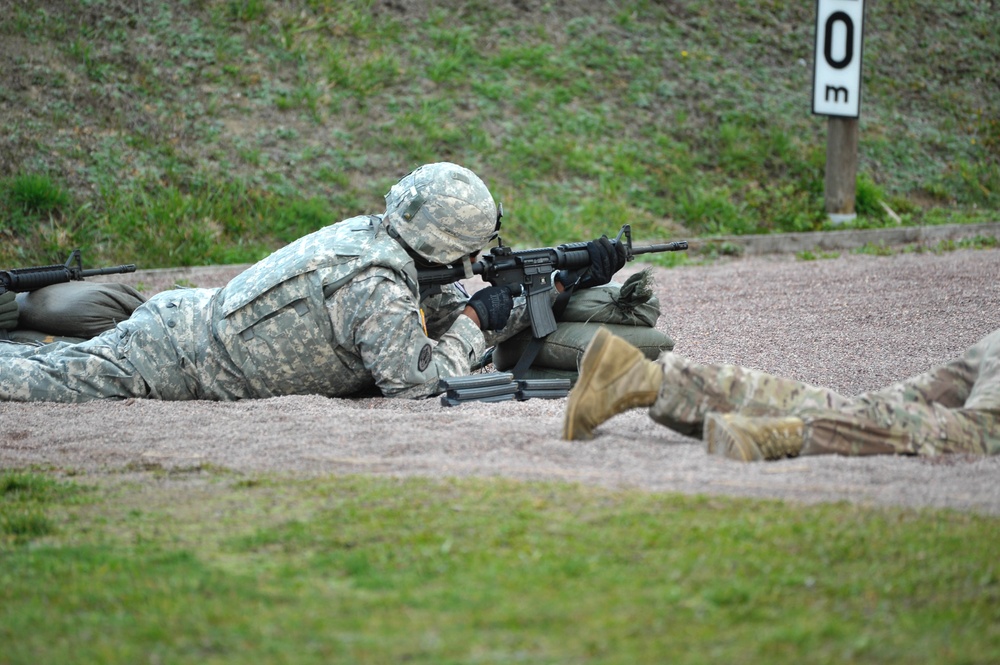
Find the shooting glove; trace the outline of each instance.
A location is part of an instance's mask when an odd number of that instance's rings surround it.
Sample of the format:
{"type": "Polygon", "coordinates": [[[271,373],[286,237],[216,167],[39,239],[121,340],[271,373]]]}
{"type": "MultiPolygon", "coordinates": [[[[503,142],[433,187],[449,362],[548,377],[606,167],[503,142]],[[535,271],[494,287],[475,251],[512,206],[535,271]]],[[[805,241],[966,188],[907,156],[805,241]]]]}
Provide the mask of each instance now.
{"type": "Polygon", "coordinates": [[[500,287],[488,287],[474,293],[466,303],[474,309],[479,319],[481,329],[495,331],[503,329],[509,319],[513,306],[513,297],[508,287],[502,286],[500,287]]]}
{"type": "MultiPolygon", "coordinates": [[[[627,260],[627,251],[625,245],[620,242],[613,242],[605,236],[601,238],[588,242],[586,248],[590,256],[591,263],[588,269],[579,278],[575,288],[584,289],[603,285],[610,282],[614,274],[624,267],[627,260]]],[[[574,274],[568,271],[560,271],[556,278],[565,286],[569,286],[575,282],[579,273],[574,274]]]]}
{"type": "Polygon", "coordinates": [[[16,300],[16,293],[12,291],[5,291],[0,294],[0,331],[6,331],[11,330],[17,327],[19,316],[19,309],[16,300]]]}

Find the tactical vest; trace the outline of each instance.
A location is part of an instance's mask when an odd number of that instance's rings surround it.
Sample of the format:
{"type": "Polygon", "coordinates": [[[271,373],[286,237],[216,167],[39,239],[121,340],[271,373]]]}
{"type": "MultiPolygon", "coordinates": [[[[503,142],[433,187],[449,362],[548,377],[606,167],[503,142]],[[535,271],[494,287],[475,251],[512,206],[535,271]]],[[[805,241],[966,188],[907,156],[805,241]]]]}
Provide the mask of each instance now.
{"type": "Polygon", "coordinates": [[[400,275],[417,297],[418,281],[413,261],[401,246],[386,233],[379,216],[361,216],[329,226],[297,240],[256,264],[229,282],[218,296],[214,331],[236,365],[240,367],[253,391],[260,397],[297,394],[346,395],[373,385],[373,378],[360,370],[356,349],[336,340],[325,306],[325,299],[363,271],[376,266],[387,268],[400,275]]]}

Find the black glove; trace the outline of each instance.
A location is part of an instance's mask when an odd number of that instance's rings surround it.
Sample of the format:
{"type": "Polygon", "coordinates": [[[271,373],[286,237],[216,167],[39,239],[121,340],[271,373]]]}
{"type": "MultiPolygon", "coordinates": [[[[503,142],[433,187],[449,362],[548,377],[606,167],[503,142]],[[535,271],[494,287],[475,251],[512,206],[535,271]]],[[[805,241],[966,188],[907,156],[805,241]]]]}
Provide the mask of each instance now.
{"type": "Polygon", "coordinates": [[[499,287],[488,287],[474,293],[467,302],[475,311],[480,323],[480,329],[485,330],[501,330],[506,324],[510,316],[513,306],[513,298],[509,288],[505,286],[499,287]]]}
{"type": "MultiPolygon", "coordinates": [[[[589,288],[606,284],[611,281],[613,275],[623,267],[627,261],[627,251],[625,245],[620,242],[613,242],[605,236],[601,238],[588,242],[586,248],[590,256],[591,263],[588,269],[584,271],[576,284],[576,288],[581,289],[589,288]]],[[[581,273],[573,273],[565,270],[558,273],[557,278],[563,285],[568,287],[573,284],[581,273]]]]}
{"type": "Polygon", "coordinates": [[[12,291],[3,291],[0,295],[0,331],[7,331],[16,328],[19,317],[19,312],[17,303],[15,299],[16,293],[12,291]]]}

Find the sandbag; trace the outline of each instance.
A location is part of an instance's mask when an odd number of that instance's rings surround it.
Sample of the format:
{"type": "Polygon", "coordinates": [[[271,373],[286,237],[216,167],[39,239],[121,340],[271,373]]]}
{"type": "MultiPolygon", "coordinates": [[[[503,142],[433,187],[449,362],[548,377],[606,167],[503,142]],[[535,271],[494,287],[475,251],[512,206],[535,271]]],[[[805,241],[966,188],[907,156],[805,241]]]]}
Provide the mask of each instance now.
{"type": "Polygon", "coordinates": [[[651,270],[645,269],[629,277],[624,284],[613,283],[576,292],[572,296],[557,320],[586,323],[605,323],[647,327],[651,328],[655,326],[660,314],[659,302],[653,293],[653,278],[651,270]]]}
{"type": "MultiPolygon", "coordinates": [[[[579,359],[599,327],[606,327],[611,333],[624,339],[642,351],[645,356],[651,360],[657,359],[661,352],[673,350],[674,342],[669,335],[654,328],[629,325],[598,323],[559,322],[555,331],[546,337],[531,366],[576,371],[579,359]]],[[[492,356],[493,363],[498,371],[507,371],[515,366],[531,338],[530,328],[496,346],[492,356]]]]}
{"type": "Polygon", "coordinates": [[[31,292],[17,294],[17,301],[21,311],[17,330],[36,331],[47,335],[89,339],[113,327],[119,322],[128,319],[136,308],[147,299],[132,287],[125,284],[73,281],[48,286],[31,292]]]}
{"type": "MultiPolygon", "coordinates": [[[[674,344],[672,337],[654,328],[660,315],[659,303],[653,292],[653,278],[651,270],[645,269],[629,277],[623,285],[615,283],[575,292],[557,319],[557,330],[545,338],[529,370],[537,371],[552,370],[569,373],[575,382],[579,360],[598,328],[603,326],[641,350],[648,359],[655,360],[662,352],[673,350],[674,344]]],[[[530,328],[497,345],[493,352],[492,361],[498,371],[506,371],[515,367],[532,337],[530,328]]],[[[550,377],[543,378],[571,378],[567,376],[550,377]]]]}

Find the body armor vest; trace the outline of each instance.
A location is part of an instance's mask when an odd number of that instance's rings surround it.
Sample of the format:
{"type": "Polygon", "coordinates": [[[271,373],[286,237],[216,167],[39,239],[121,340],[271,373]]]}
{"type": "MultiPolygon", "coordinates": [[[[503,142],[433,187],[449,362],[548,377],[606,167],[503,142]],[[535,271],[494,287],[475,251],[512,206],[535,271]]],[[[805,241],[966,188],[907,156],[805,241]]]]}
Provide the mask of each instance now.
{"type": "Polygon", "coordinates": [[[418,298],[417,276],[413,261],[401,246],[386,233],[378,216],[361,216],[327,227],[297,240],[256,264],[232,280],[218,295],[215,333],[259,397],[296,394],[335,395],[362,389],[371,384],[371,377],[360,374],[341,359],[344,354],[355,355],[354,348],[342,348],[336,339],[325,306],[326,297],[349,283],[358,274],[372,267],[384,267],[400,275],[418,298]]]}

